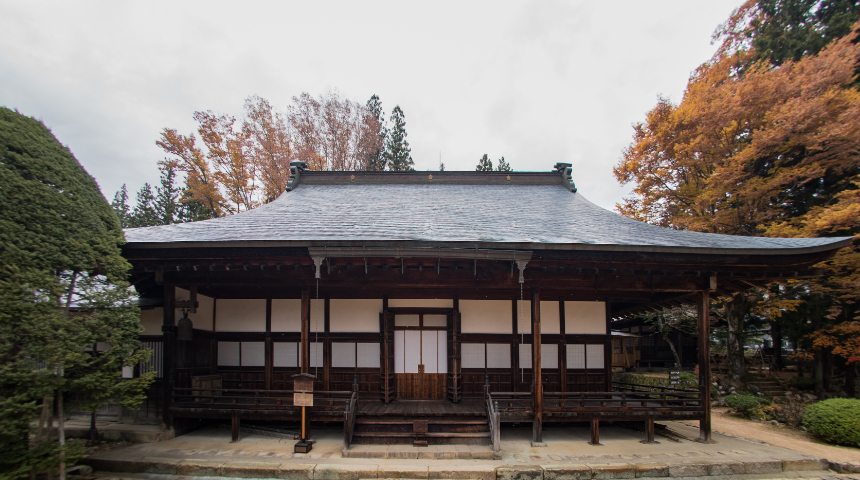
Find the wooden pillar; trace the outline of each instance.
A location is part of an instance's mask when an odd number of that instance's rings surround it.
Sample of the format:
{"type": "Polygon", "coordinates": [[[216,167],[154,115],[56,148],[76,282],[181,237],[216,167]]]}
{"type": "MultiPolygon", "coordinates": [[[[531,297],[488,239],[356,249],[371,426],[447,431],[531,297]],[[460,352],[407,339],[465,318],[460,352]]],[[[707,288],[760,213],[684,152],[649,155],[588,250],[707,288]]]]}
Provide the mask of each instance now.
{"type": "Polygon", "coordinates": [[[455,297],[453,300],[453,329],[454,339],[453,343],[454,351],[453,358],[454,380],[455,395],[456,402],[462,401],[462,368],[461,363],[462,359],[461,348],[461,317],[459,307],[459,298],[455,297]]]}
{"type": "MultiPolygon", "coordinates": [[[[710,360],[710,314],[709,310],[710,304],[709,291],[705,289],[697,293],[698,335],[699,386],[700,403],[702,410],[702,418],[700,422],[700,437],[696,440],[703,443],[715,443],[711,437],[710,389],[711,385],[710,360]]],[[[711,281],[713,284],[715,279],[713,276],[711,281]]]]}
{"type": "Polygon", "coordinates": [[[387,404],[394,399],[394,366],[393,353],[394,349],[393,340],[393,319],[388,309],[388,297],[383,295],[383,311],[380,315],[381,366],[380,367],[382,392],[381,397],[382,401],[387,404]]]}
{"type": "Polygon", "coordinates": [[[324,358],[323,381],[324,390],[330,391],[332,355],[331,346],[330,335],[330,298],[327,294],[324,300],[324,358]]]}
{"type": "Polygon", "coordinates": [[[173,419],[170,412],[173,390],[175,386],[176,350],[176,336],[175,313],[175,286],[164,283],[163,310],[163,324],[162,328],[163,338],[163,367],[164,371],[162,375],[163,389],[163,408],[162,417],[167,429],[173,429],[173,419]]]}
{"type": "Polygon", "coordinates": [[[646,420],[646,439],[639,442],[641,443],[646,444],[658,444],[661,442],[655,441],[655,425],[653,416],[649,415],[646,420]]]}
{"type": "Polygon", "coordinates": [[[511,392],[517,392],[521,391],[518,386],[520,383],[520,364],[519,366],[520,355],[519,312],[516,297],[512,301],[512,327],[513,339],[511,342],[511,392]]]}
{"type": "Polygon", "coordinates": [[[265,390],[272,390],[273,378],[273,345],[271,335],[272,298],[268,298],[266,301],[266,331],[265,335],[264,364],[264,372],[265,390]]]}
{"type": "Polygon", "coordinates": [[[588,443],[595,446],[602,446],[599,440],[599,422],[598,418],[594,417],[591,420],[591,441],[588,443]]]}
{"type": "Polygon", "coordinates": [[[217,318],[217,298],[213,298],[212,328],[213,336],[210,342],[210,374],[215,376],[218,372],[218,356],[217,352],[218,344],[215,334],[214,334],[217,330],[216,320],[217,318]]]}
{"type": "Polygon", "coordinates": [[[542,443],[542,428],[543,394],[542,374],[541,365],[541,335],[540,312],[540,297],[539,288],[536,287],[532,289],[531,301],[533,350],[533,365],[532,365],[534,384],[533,399],[534,410],[533,431],[533,443],[539,444],[542,443]]]}
{"type": "Polygon", "coordinates": [[[604,357],[605,379],[605,392],[611,392],[613,389],[612,374],[612,356],[613,348],[611,334],[611,304],[608,298],[605,302],[606,322],[606,342],[604,342],[604,357]]]}
{"type": "Polygon", "coordinates": [[[565,393],[567,390],[567,374],[566,351],[566,338],[565,315],[565,311],[564,300],[560,296],[559,301],[559,331],[562,339],[559,345],[559,359],[558,363],[559,367],[560,391],[565,393]]]}
{"type": "Polygon", "coordinates": [[[301,307],[301,373],[309,373],[310,356],[309,351],[309,339],[310,317],[309,290],[307,286],[302,286],[301,307]]]}
{"type": "Polygon", "coordinates": [[[232,412],[231,419],[231,442],[238,442],[240,438],[240,434],[239,430],[240,426],[240,422],[239,417],[237,412],[232,412]]]}

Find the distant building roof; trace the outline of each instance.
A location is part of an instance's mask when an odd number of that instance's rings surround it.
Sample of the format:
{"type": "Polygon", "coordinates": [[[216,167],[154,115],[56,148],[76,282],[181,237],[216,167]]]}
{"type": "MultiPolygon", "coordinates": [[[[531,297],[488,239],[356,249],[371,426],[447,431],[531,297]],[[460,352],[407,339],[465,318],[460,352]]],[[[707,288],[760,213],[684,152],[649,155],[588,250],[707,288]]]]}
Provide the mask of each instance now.
{"type": "Polygon", "coordinates": [[[226,217],[197,222],[124,230],[130,247],[221,246],[373,246],[394,244],[427,247],[593,250],[692,253],[785,254],[811,253],[836,249],[847,244],[851,237],[809,239],[730,236],[667,229],[632,220],[594,205],[577,192],[570,179],[569,170],[556,172],[303,172],[291,184],[292,189],[270,203],[249,211],[226,217]]]}

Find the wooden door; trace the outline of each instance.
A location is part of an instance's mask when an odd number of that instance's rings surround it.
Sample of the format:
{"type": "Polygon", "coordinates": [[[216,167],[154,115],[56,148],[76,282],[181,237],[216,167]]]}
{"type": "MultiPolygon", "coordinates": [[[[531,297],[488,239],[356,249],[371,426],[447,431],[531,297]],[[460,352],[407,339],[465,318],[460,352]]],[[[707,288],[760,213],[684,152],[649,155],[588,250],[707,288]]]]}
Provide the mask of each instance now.
{"type": "Polygon", "coordinates": [[[422,328],[423,318],[415,314],[403,317],[412,317],[399,322],[395,314],[395,325],[409,323],[417,319],[417,325],[407,325],[394,331],[394,365],[397,399],[445,399],[446,381],[448,367],[446,330],[437,328],[422,328]]]}

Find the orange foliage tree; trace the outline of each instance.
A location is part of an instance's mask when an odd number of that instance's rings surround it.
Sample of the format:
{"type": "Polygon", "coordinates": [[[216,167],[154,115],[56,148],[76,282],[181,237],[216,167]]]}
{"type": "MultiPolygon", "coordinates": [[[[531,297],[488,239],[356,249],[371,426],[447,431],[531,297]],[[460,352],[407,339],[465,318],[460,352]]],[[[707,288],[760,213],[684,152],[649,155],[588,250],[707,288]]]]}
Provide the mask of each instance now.
{"type": "Polygon", "coordinates": [[[186,185],[184,201],[196,201],[205,206],[213,217],[245,211],[274,200],[286,190],[291,161],[305,161],[311,170],[364,170],[382,147],[385,129],[370,104],[362,105],[344,98],[338,92],[330,91],[316,99],[306,93],[294,98],[286,114],[279,112],[265,99],[255,95],[247,98],[244,105],[244,117],[239,121],[234,117],[206,111],[194,112],[194,119],[198,124],[197,133],[204,147],[197,147],[195,135],[182,136],[174,129],[164,128],[156,144],[170,156],[159,164],[184,173],[186,185]]]}
{"type": "MultiPolygon", "coordinates": [[[[860,95],[855,85],[860,51],[855,23],[852,33],[830,43],[817,54],[804,56],[799,61],[785,60],[778,66],[764,59],[748,44],[738,39],[743,29],[731,22],[722,33],[728,36],[718,54],[692,74],[680,105],[661,97],[643,122],[635,124],[633,141],[613,170],[619,182],[634,184],[633,194],[616,207],[625,216],[671,228],[738,235],[793,236],[857,236],[860,232],[860,95]]],[[[833,297],[832,317],[851,322],[860,296],[860,258],[857,240],[824,265],[829,275],[804,287],[809,291],[833,297]]],[[[743,309],[747,314],[756,304],[745,297],[743,309]]],[[[850,331],[852,327],[845,324],[840,331],[850,331]]],[[[735,14],[748,15],[749,9],[735,14]]]]}

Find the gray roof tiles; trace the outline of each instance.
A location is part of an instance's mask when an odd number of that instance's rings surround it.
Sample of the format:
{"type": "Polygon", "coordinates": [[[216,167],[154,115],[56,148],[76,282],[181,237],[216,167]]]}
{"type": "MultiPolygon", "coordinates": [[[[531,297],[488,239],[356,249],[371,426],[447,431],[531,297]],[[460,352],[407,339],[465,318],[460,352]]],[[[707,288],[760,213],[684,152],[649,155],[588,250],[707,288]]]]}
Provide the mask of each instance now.
{"type": "Polygon", "coordinates": [[[360,184],[353,185],[304,184],[273,202],[250,211],[227,217],[190,223],[124,230],[130,244],[194,243],[275,242],[322,245],[353,244],[364,242],[419,242],[432,244],[467,243],[502,244],[531,244],[528,248],[541,248],[541,244],[572,249],[593,248],[597,249],[694,251],[711,250],[799,253],[806,251],[829,250],[846,244],[846,238],[814,238],[804,239],[731,236],[672,230],[634,221],[594,205],[578,193],[572,193],[561,185],[360,184]]]}

